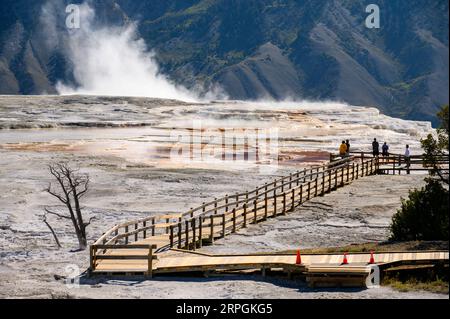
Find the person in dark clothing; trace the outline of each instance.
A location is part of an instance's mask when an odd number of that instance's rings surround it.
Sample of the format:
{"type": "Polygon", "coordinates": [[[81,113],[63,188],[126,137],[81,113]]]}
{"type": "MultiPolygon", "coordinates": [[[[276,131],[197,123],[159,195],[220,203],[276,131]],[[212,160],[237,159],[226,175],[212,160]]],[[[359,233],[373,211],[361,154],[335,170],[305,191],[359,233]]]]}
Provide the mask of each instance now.
{"type": "Polygon", "coordinates": [[[375,137],[374,140],[372,143],[373,156],[376,157],[374,156],[379,156],[379,144],[376,139],[375,137]]]}
{"type": "Polygon", "coordinates": [[[382,153],[383,157],[385,157],[389,156],[389,147],[385,141],[382,147],[382,153]]]}
{"type": "Polygon", "coordinates": [[[349,154],[350,152],[350,144],[348,139],[347,138],[345,145],[346,143],[347,148],[346,153],[347,156],[351,155],[349,154]]]}

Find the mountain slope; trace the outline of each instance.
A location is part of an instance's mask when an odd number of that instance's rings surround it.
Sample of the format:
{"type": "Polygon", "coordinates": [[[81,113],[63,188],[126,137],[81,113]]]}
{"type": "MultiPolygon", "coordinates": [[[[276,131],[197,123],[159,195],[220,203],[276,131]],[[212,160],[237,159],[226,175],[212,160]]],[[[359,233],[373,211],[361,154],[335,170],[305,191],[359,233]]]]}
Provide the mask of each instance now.
{"type": "MultiPolygon", "coordinates": [[[[191,88],[219,84],[231,98],[244,99],[295,97],[313,99],[337,99],[351,104],[375,106],[387,114],[404,118],[436,121],[434,115],[441,104],[448,103],[448,0],[377,1],[381,15],[381,29],[369,29],[365,27],[365,7],[371,1],[357,0],[306,0],[301,2],[292,0],[171,0],[162,1],[100,0],[94,2],[96,11],[105,23],[122,24],[132,20],[139,22],[139,31],[149,48],[154,49],[162,72],[166,73],[172,80],[191,88]]],[[[73,81],[70,65],[59,48],[49,48],[42,45],[45,35],[40,34],[40,11],[43,3],[21,0],[5,0],[2,10],[0,24],[0,93],[24,94],[48,92],[54,93],[56,80],[73,81]]],[[[62,16],[57,22],[59,29],[64,20],[62,16]]],[[[63,1],[51,0],[54,6],[63,1]]]]}

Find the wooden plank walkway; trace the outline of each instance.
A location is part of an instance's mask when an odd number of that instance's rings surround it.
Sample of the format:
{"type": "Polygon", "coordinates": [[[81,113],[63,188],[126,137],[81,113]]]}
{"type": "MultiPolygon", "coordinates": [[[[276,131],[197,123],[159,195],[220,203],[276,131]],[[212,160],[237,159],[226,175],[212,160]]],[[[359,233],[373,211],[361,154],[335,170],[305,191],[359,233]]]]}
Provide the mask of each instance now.
{"type": "MultiPolygon", "coordinates": [[[[214,256],[202,254],[178,256],[174,258],[168,249],[182,248],[194,251],[206,243],[212,244],[217,239],[231,234],[251,224],[255,224],[280,215],[285,215],[312,198],[323,195],[346,185],[362,177],[379,173],[396,172],[396,163],[403,160],[397,157],[375,158],[362,154],[358,156],[351,156],[319,166],[313,167],[282,177],[253,190],[217,199],[183,213],[149,217],[116,225],[100,237],[90,248],[90,273],[143,273],[151,277],[154,273],[171,273],[193,271],[204,271],[224,269],[249,269],[282,268],[292,272],[300,271],[313,273],[316,269],[324,273],[333,269],[344,274],[348,270],[338,265],[343,256],[330,254],[326,255],[306,255],[302,257],[302,265],[295,265],[295,256],[277,255],[214,256]]],[[[412,253],[401,252],[376,254],[378,264],[394,263],[401,261],[416,262],[422,260],[448,260],[448,254],[442,252],[412,253]]],[[[350,268],[360,273],[366,269],[368,254],[350,254],[347,259],[353,264],[350,268]]]]}
{"type": "MultiPolygon", "coordinates": [[[[371,255],[370,253],[355,253],[347,254],[348,264],[342,265],[343,254],[307,254],[301,256],[301,265],[296,265],[296,255],[288,254],[219,255],[195,254],[183,252],[174,255],[164,253],[159,255],[157,260],[152,265],[152,274],[159,274],[193,272],[198,271],[202,272],[214,270],[230,270],[282,268],[289,272],[300,272],[305,274],[354,272],[355,273],[366,273],[371,255]]],[[[416,264],[440,261],[448,261],[449,251],[420,251],[418,252],[386,252],[373,254],[375,264],[380,266],[395,265],[402,263],[416,264]]],[[[148,265],[145,260],[103,260],[98,263],[96,268],[93,272],[98,274],[125,273],[135,273],[146,274],[148,265]]]]}

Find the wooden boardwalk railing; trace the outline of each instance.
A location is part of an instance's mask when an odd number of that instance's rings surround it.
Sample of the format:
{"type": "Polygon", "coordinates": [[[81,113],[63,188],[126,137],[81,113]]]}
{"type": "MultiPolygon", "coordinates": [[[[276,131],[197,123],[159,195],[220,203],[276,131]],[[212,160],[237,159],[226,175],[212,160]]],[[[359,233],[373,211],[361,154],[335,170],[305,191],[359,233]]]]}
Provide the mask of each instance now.
{"type": "Polygon", "coordinates": [[[175,247],[195,250],[197,247],[201,247],[203,241],[213,242],[217,238],[221,238],[242,228],[246,228],[248,224],[255,224],[268,218],[286,214],[313,197],[319,196],[343,186],[351,181],[364,176],[374,174],[376,167],[375,159],[369,159],[365,162],[355,163],[352,158],[344,160],[330,168],[329,165],[321,166],[283,181],[276,181],[250,193],[243,199],[230,201],[230,198],[225,197],[225,203],[221,205],[216,205],[218,201],[213,201],[214,209],[205,209],[204,213],[184,220],[169,226],[169,247],[175,247]]]}
{"type": "Polygon", "coordinates": [[[102,262],[102,265],[107,267],[116,265],[118,260],[135,261],[139,261],[135,263],[124,264],[121,264],[122,270],[126,272],[130,270],[134,272],[137,270],[141,270],[147,277],[152,277],[153,267],[153,260],[157,259],[157,256],[153,253],[156,248],[156,245],[147,245],[144,244],[140,245],[94,245],[90,246],[90,269],[95,270],[99,262],[102,262]],[[142,260],[146,261],[144,264],[140,262],[142,260]],[[128,265],[130,269],[126,269],[128,265]]]}
{"type": "MultiPolygon", "coordinates": [[[[397,174],[401,175],[402,171],[408,174],[413,171],[430,172],[433,168],[430,164],[426,162],[423,155],[411,155],[408,160],[405,156],[400,154],[391,153],[386,156],[382,155],[378,156],[378,174],[397,174]]],[[[433,158],[435,164],[442,166],[443,171],[448,174],[449,168],[449,155],[441,155],[433,158]]],[[[350,152],[351,156],[359,157],[363,162],[365,157],[366,158],[374,157],[371,152],[350,152]]],[[[340,155],[330,154],[330,160],[331,162],[342,157],[340,155]]]]}
{"type": "Polygon", "coordinates": [[[205,242],[213,243],[215,239],[223,237],[249,225],[263,221],[268,218],[286,214],[313,197],[322,195],[361,177],[374,174],[377,169],[376,159],[371,158],[361,161],[352,156],[347,158],[335,161],[319,166],[309,168],[277,179],[253,190],[225,196],[191,209],[184,213],[148,217],[116,225],[103,234],[90,248],[91,269],[95,270],[98,260],[126,260],[128,254],[131,261],[139,256],[143,258],[173,247],[195,250],[205,242]],[[126,247],[136,250],[130,252],[126,247]],[[148,248],[143,250],[142,245],[148,248]],[[123,253],[119,254],[120,249],[123,253]]]}
{"type": "MultiPolygon", "coordinates": [[[[253,190],[222,197],[188,210],[184,213],[148,217],[116,225],[103,234],[90,248],[90,270],[94,272],[99,262],[112,266],[120,261],[120,269],[135,269],[139,267],[151,276],[153,259],[156,259],[156,254],[171,248],[194,250],[202,246],[204,242],[212,243],[218,238],[224,237],[246,227],[250,224],[256,224],[269,218],[284,215],[314,197],[323,195],[362,177],[379,173],[384,174],[400,172],[406,168],[401,166],[405,161],[400,155],[392,155],[385,157],[372,157],[366,153],[356,153],[342,159],[332,156],[332,161],[323,165],[308,168],[277,179],[253,190]],[[148,263],[143,265],[142,261],[147,259],[148,263]]],[[[421,157],[412,156],[408,170],[419,169],[414,166],[425,163],[421,157]]],[[[440,161],[448,167],[448,158],[441,158],[440,161]]]]}

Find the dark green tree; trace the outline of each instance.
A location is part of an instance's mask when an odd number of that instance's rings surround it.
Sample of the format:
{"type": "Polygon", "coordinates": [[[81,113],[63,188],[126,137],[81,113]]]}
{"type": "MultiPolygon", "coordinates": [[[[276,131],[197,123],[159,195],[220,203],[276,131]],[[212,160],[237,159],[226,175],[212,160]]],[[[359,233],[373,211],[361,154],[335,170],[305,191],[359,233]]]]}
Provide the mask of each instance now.
{"type": "Polygon", "coordinates": [[[433,177],[438,177],[440,181],[448,185],[449,181],[448,168],[442,167],[442,164],[446,157],[448,160],[449,152],[449,106],[445,105],[437,115],[441,122],[441,126],[437,130],[437,135],[436,139],[432,134],[428,135],[426,139],[421,140],[422,147],[424,150],[424,166],[431,169],[430,174],[433,177]]]}
{"type": "Polygon", "coordinates": [[[403,199],[401,207],[393,217],[391,227],[391,240],[403,241],[416,240],[448,240],[449,236],[449,196],[448,192],[437,179],[429,179],[427,183],[422,189],[410,191],[409,196],[407,200],[403,199]]]}
{"type": "Polygon", "coordinates": [[[390,227],[391,235],[391,240],[449,240],[449,192],[448,188],[449,182],[449,176],[448,167],[443,166],[443,164],[448,165],[449,143],[449,120],[448,105],[445,105],[438,114],[441,121],[441,125],[437,130],[437,135],[428,135],[426,139],[421,140],[422,147],[424,151],[424,166],[430,169],[430,175],[425,179],[426,184],[423,188],[410,191],[408,199],[402,199],[402,206],[393,217],[390,227]]]}

